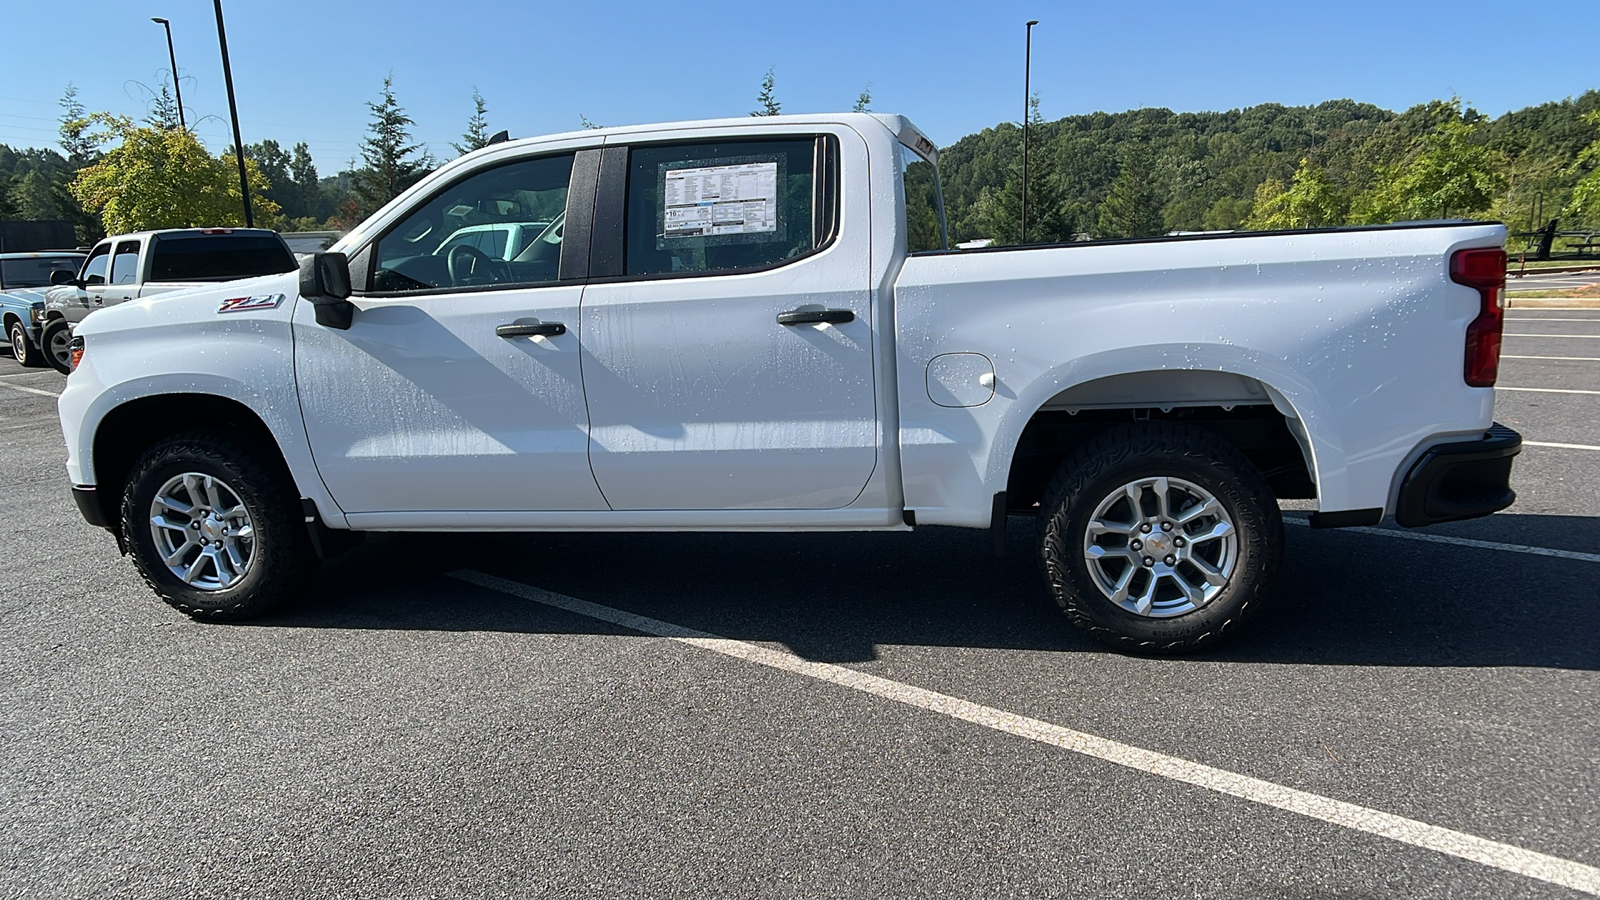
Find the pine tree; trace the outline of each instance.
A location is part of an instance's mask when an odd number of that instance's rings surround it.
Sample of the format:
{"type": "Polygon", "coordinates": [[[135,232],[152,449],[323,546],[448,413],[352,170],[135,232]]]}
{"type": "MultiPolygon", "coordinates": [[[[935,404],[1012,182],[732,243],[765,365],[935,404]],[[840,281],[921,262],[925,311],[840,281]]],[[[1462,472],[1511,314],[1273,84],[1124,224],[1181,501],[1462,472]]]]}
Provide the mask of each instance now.
{"type": "Polygon", "coordinates": [[[362,214],[369,215],[416,182],[435,166],[434,162],[422,145],[411,143],[409,127],[415,124],[395,99],[391,75],[384,79],[381,102],[367,104],[373,117],[369,125],[369,137],[363,141],[361,149],[362,165],[352,172],[352,186],[359,200],[362,214]]]}
{"type": "Polygon", "coordinates": [[[487,130],[486,107],[485,100],[474,85],[472,96],[475,109],[462,136],[462,143],[452,142],[451,146],[455,149],[459,156],[486,147],[489,142],[489,134],[487,130]]]}
{"type": "Polygon", "coordinates": [[[1163,204],[1155,189],[1150,151],[1145,141],[1133,141],[1122,155],[1119,171],[1099,209],[1095,237],[1103,239],[1136,238],[1158,236],[1166,232],[1163,214],[1163,204]]]}
{"type": "Polygon", "coordinates": [[[297,217],[318,217],[321,204],[321,192],[317,171],[305,142],[299,142],[293,147],[289,166],[290,180],[293,184],[296,201],[294,207],[297,217]]]}
{"type": "Polygon", "coordinates": [[[153,91],[149,106],[149,113],[145,120],[149,126],[162,130],[177,130],[180,125],[177,105],[167,82],[163,79],[158,90],[153,91]]]}
{"type": "Polygon", "coordinates": [[[774,71],[775,67],[768,70],[762,82],[761,90],[757,98],[760,108],[750,113],[753,117],[776,116],[781,114],[781,106],[775,95],[774,89],[775,83],[774,71]]]}
{"type": "Polygon", "coordinates": [[[78,99],[76,85],[69,83],[60,101],[63,110],[59,131],[59,144],[65,152],[69,167],[73,169],[80,168],[93,162],[99,157],[99,142],[90,132],[90,121],[84,106],[78,99]]]}
{"type": "Polygon", "coordinates": [[[586,115],[580,113],[580,123],[582,128],[586,130],[597,130],[606,127],[588,119],[586,115]]]}
{"type": "Polygon", "coordinates": [[[869,82],[860,93],[857,100],[851,111],[858,113],[869,112],[872,100],[871,83],[869,82]]]}

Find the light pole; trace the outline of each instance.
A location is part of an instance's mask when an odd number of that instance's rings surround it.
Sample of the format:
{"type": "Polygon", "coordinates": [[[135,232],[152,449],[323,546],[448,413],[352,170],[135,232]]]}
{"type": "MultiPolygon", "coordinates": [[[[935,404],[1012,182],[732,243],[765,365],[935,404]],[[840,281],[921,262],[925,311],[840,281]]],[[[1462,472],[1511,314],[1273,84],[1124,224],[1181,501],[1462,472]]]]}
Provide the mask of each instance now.
{"type": "Polygon", "coordinates": [[[1026,244],[1028,169],[1028,132],[1031,107],[1031,91],[1030,87],[1031,69],[1031,28],[1038,24],[1038,20],[1026,21],[1025,66],[1025,99],[1022,129],[1022,167],[1020,243],[1026,244]]]}
{"type": "Polygon", "coordinates": [[[246,227],[253,227],[253,221],[242,139],[240,131],[225,32],[221,0],[214,0],[221,55],[230,110],[243,202],[246,227]]]}
{"type": "Polygon", "coordinates": [[[169,21],[164,18],[152,17],[151,21],[164,27],[169,50],[174,89],[180,122],[180,128],[186,131],[179,79],[176,67],[175,54],[169,21]]]}

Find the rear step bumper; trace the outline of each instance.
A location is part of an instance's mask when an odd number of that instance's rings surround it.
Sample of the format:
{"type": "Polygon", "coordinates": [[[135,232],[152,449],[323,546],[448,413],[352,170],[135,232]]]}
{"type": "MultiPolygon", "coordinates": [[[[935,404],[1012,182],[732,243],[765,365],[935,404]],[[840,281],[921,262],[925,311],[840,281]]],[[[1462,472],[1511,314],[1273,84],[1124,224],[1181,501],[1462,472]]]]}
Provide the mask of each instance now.
{"type": "Polygon", "coordinates": [[[1522,435],[1496,422],[1480,440],[1448,443],[1432,447],[1414,464],[1401,483],[1394,519],[1401,526],[1416,527],[1489,515],[1510,506],[1516,498],[1509,481],[1513,458],[1521,451],[1522,435]]]}

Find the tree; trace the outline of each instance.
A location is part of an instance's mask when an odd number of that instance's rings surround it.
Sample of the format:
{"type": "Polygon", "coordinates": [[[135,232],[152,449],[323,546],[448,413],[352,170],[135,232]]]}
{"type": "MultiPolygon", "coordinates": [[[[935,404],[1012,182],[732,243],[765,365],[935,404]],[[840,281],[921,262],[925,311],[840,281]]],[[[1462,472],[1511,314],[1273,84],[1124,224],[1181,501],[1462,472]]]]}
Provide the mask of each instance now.
{"type": "Polygon", "coordinates": [[[763,79],[761,89],[757,98],[759,108],[749,114],[755,117],[776,116],[781,114],[781,105],[776,98],[774,89],[775,85],[774,67],[769,67],[763,79]]]}
{"type": "Polygon", "coordinates": [[[21,218],[21,214],[19,197],[20,179],[8,174],[0,173],[0,220],[21,218]]]}
{"type": "Polygon", "coordinates": [[[580,123],[582,128],[586,130],[597,130],[606,127],[588,119],[586,115],[580,113],[580,123]]]}
{"type": "Polygon", "coordinates": [[[1405,159],[1382,168],[1373,186],[1356,199],[1352,216],[1359,223],[1370,224],[1465,215],[1486,212],[1505,185],[1504,172],[1508,163],[1504,155],[1476,140],[1482,118],[1470,110],[1463,114],[1460,99],[1453,99],[1437,117],[1430,132],[1414,140],[1405,159]]]}
{"type": "Polygon", "coordinates": [[[872,101],[872,95],[871,90],[872,84],[869,82],[862,90],[858,96],[857,100],[851,110],[857,113],[870,112],[870,105],[872,101]]]}
{"type": "Polygon", "coordinates": [[[151,91],[151,98],[149,102],[149,112],[145,121],[149,126],[164,130],[173,130],[180,127],[180,119],[177,106],[167,82],[163,78],[158,90],[151,91]]]}
{"type": "Polygon", "coordinates": [[[415,124],[396,100],[390,75],[384,79],[380,102],[367,104],[372,115],[368,136],[361,145],[362,166],[352,171],[352,186],[358,199],[361,218],[371,214],[405,190],[434,168],[435,163],[422,145],[411,143],[409,127],[415,124]]]}
{"type": "MultiPolygon", "coordinates": [[[[290,157],[275,140],[267,139],[258,143],[247,145],[245,149],[246,158],[255,162],[268,183],[267,196],[283,210],[287,217],[303,215],[296,202],[296,192],[289,173],[290,157]]],[[[231,145],[228,152],[232,152],[231,145]]]]}
{"type": "MultiPolygon", "coordinates": [[[[318,174],[305,142],[297,142],[293,147],[289,167],[289,176],[294,188],[295,203],[292,207],[285,206],[286,215],[294,218],[315,218],[321,215],[322,194],[318,174]]],[[[303,228],[301,230],[317,230],[303,228]]]]}
{"type": "Polygon", "coordinates": [[[1325,172],[1303,158],[1289,186],[1275,178],[1267,179],[1258,187],[1252,211],[1244,227],[1251,230],[1275,230],[1324,227],[1343,224],[1348,206],[1348,200],[1328,182],[1325,172]]]}
{"type": "MultiPolygon", "coordinates": [[[[72,195],[88,210],[99,213],[105,229],[112,233],[182,227],[243,225],[243,211],[236,163],[231,153],[219,158],[210,155],[191,132],[137,126],[130,118],[98,112],[87,118],[105,130],[95,135],[97,145],[112,140],[121,142],[95,163],[79,171],[69,186],[72,195]]],[[[271,227],[280,208],[265,196],[269,184],[252,159],[245,162],[257,219],[271,227]]]]}
{"type": "Polygon", "coordinates": [[[59,130],[60,138],[59,143],[66,155],[68,166],[76,170],[96,160],[99,154],[99,145],[90,133],[91,124],[83,104],[78,100],[76,86],[69,82],[60,101],[63,110],[59,130]]]}
{"type": "MultiPolygon", "coordinates": [[[[1575,223],[1586,225],[1600,225],[1600,134],[1596,139],[1580,152],[1573,167],[1575,173],[1588,168],[1587,174],[1583,174],[1574,186],[1570,200],[1563,214],[1575,223]]],[[[1583,119],[1596,129],[1600,129],[1600,109],[1587,114],[1583,119]]]]}
{"type": "Polygon", "coordinates": [[[1151,154],[1148,145],[1141,142],[1132,142],[1123,151],[1120,169],[1099,209],[1094,233],[1097,238],[1108,239],[1151,237],[1166,233],[1162,210],[1164,205],[1157,195],[1153,182],[1151,154]]]}
{"type": "Polygon", "coordinates": [[[462,136],[462,143],[452,142],[451,146],[455,149],[459,156],[488,146],[489,134],[487,130],[486,109],[485,100],[474,85],[472,96],[474,103],[474,113],[469,119],[467,129],[462,136]]]}

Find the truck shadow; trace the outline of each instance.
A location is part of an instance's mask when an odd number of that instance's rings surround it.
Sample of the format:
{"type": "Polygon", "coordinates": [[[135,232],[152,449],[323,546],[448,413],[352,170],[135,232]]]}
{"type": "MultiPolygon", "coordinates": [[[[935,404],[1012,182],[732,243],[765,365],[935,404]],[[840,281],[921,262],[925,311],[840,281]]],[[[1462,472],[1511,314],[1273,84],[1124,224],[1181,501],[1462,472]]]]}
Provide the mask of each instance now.
{"type": "MultiPolygon", "coordinates": [[[[627,634],[625,629],[446,577],[450,571],[470,569],[617,609],[736,639],[777,643],[810,660],[845,663],[875,659],[877,645],[948,646],[1076,653],[1105,651],[1069,626],[1046,594],[1033,559],[1033,521],[1012,519],[1006,559],[989,556],[986,532],[928,527],[911,534],[538,534],[374,535],[360,548],[329,563],[303,601],[257,624],[279,627],[627,634]]],[[[1596,562],[1291,526],[1277,600],[1239,639],[1202,657],[1219,661],[1385,666],[1516,666],[1600,670],[1600,609],[1596,562]]],[[[1524,539],[1545,534],[1600,547],[1600,518],[1514,515],[1497,517],[1524,539]]]]}

